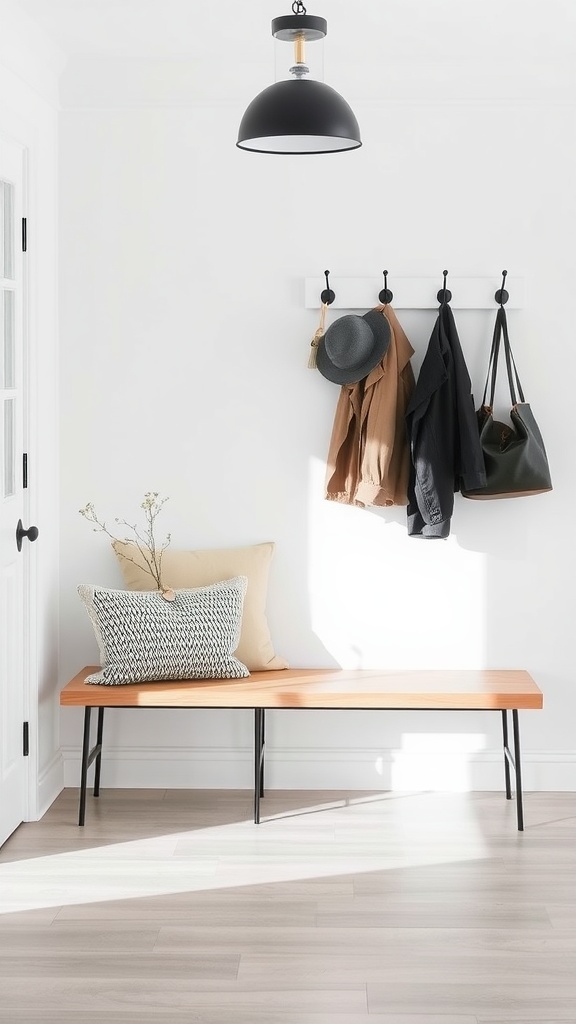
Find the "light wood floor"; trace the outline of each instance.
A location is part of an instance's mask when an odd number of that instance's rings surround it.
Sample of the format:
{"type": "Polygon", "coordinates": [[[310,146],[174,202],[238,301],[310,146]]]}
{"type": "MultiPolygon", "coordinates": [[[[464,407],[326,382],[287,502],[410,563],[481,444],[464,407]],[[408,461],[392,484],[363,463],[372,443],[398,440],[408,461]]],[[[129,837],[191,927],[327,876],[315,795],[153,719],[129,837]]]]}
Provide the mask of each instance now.
{"type": "Polygon", "coordinates": [[[41,822],[22,825],[0,851],[0,1021],[131,1024],[409,1024],[576,1024],[576,794],[525,794],[526,832],[517,833],[514,804],[499,794],[440,794],[270,792],[263,802],[264,823],[254,826],[250,792],[105,790],[98,801],[89,796],[86,827],[77,828],[77,791],[65,790],[41,822]]]}

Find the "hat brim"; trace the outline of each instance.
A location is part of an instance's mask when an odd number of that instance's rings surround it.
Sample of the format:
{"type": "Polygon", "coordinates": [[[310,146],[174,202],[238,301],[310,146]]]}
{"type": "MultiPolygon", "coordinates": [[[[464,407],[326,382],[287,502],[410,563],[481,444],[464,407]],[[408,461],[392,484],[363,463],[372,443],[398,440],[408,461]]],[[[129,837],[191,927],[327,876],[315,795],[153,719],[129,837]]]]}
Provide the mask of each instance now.
{"type": "Polygon", "coordinates": [[[385,315],[377,310],[371,310],[362,316],[368,323],[372,330],[374,341],[373,348],[369,358],[361,365],[350,368],[343,368],[335,366],[328,355],[324,343],[324,335],[320,338],[317,349],[317,368],[323,376],[332,382],[339,384],[351,384],[356,383],[365,378],[384,357],[388,349],[391,338],[391,330],[389,322],[385,315]]]}

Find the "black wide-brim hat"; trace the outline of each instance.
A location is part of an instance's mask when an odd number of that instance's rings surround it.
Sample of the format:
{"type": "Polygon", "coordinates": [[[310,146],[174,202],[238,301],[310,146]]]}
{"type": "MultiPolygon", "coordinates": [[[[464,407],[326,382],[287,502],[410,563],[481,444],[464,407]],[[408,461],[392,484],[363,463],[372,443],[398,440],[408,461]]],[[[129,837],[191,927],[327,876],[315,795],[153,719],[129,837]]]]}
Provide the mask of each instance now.
{"type": "Polygon", "coordinates": [[[317,369],[329,380],[338,384],[351,384],[362,380],[382,359],[386,353],[390,344],[391,330],[388,320],[379,310],[371,310],[362,316],[352,314],[343,316],[336,320],[319,340],[317,352],[317,369]]]}

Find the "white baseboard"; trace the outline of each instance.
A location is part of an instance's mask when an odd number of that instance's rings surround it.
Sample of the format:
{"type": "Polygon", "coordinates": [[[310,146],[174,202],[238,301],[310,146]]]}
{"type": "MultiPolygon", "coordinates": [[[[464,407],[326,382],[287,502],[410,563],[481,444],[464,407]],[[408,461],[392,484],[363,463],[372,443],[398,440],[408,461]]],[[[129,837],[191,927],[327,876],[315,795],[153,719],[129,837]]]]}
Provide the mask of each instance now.
{"type": "Polygon", "coordinates": [[[39,774],[37,789],[37,801],[36,814],[34,820],[38,820],[43,816],[65,786],[65,781],[64,760],[62,752],[58,751],[44,769],[39,774]]]}
{"type": "MultiPolygon", "coordinates": [[[[351,749],[273,748],[266,751],[265,784],[268,789],[323,790],[348,789],[375,791],[379,790],[476,791],[499,791],[504,785],[503,755],[501,750],[477,753],[423,754],[377,749],[351,749]]],[[[253,784],[253,749],[215,748],[167,748],[104,748],[102,760],[101,784],[103,788],[134,788],[251,789],[253,784]]],[[[556,752],[523,752],[522,767],[523,788],[527,791],[576,791],[576,751],[556,752]]],[[[64,787],[78,787],[80,774],[80,748],[66,747],[62,750],[64,787]]],[[[55,765],[52,787],[57,786],[55,765]]],[[[93,766],[89,771],[89,785],[93,777],[93,766]]],[[[46,785],[46,799],[51,803],[46,785]]]]}

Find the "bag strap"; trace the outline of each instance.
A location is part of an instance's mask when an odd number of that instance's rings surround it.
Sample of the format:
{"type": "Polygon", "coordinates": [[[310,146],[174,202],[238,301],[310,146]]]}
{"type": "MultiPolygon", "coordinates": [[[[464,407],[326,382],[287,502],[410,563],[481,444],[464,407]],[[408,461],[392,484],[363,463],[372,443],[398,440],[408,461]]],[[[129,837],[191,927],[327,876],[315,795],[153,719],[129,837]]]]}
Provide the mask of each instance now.
{"type": "Polygon", "coordinates": [[[523,390],[520,381],[510,344],[508,330],[507,319],[505,310],[502,305],[499,311],[501,315],[507,371],[512,401],[513,405],[517,404],[516,392],[514,386],[514,378],[516,385],[519,399],[522,404],[525,400],[523,390]]]}
{"type": "Polygon", "coordinates": [[[493,409],[501,341],[503,337],[503,343],[510,394],[512,405],[525,401],[523,391],[512,352],[509,337],[506,313],[504,308],[501,304],[497,312],[490,355],[486,381],[481,405],[486,406],[486,399],[490,383],[490,391],[488,405],[493,409]]]}
{"type": "Polygon", "coordinates": [[[489,383],[491,380],[490,389],[490,396],[488,404],[491,408],[493,405],[495,391],[499,350],[501,334],[501,324],[498,314],[495,323],[489,361],[482,401],[482,407],[487,405],[486,401],[489,383]]]}

